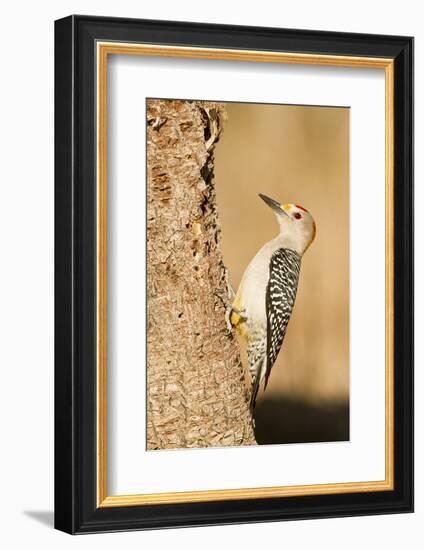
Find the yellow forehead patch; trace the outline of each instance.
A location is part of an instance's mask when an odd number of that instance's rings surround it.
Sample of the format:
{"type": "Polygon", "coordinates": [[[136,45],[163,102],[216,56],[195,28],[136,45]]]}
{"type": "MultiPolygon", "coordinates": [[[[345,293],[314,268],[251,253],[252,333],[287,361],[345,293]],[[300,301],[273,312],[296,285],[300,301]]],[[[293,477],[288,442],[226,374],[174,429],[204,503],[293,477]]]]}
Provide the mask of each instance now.
{"type": "Polygon", "coordinates": [[[280,205],[283,210],[288,211],[291,209],[292,205],[288,203],[280,205]]]}

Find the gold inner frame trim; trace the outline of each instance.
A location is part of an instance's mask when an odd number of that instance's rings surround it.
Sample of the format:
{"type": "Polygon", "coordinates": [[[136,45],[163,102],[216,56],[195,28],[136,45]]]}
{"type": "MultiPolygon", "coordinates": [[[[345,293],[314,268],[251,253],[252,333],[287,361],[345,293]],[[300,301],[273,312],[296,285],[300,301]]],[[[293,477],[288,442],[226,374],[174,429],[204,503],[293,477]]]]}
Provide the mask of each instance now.
{"type": "Polygon", "coordinates": [[[97,339],[96,343],[97,379],[97,507],[111,507],[264,498],[385,491],[394,489],[394,367],[393,361],[394,323],[394,143],[393,135],[394,105],[394,60],[389,58],[359,57],[209,48],[170,46],[130,43],[98,41],[96,45],[97,63],[97,220],[97,339]],[[107,490],[107,65],[108,55],[135,55],[257,62],[380,69],[385,70],[385,186],[385,213],[386,217],[385,238],[385,282],[386,286],[385,301],[385,351],[386,355],[385,376],[385,480],[372,481],[234,489],[108,496],[107,490]]]}

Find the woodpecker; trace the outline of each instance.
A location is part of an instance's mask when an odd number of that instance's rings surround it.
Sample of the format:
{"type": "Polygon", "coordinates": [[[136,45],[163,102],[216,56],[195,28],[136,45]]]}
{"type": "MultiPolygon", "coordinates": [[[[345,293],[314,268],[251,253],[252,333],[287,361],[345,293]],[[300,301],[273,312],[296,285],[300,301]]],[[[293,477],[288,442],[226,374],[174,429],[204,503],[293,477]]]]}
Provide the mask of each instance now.
{"type": "Polygon", "coordinates": [[[266,389],[271,370],[281,348],[295,302],[302,257],[313,241],[316,234],[316,227],[313,217],[305,208],[295,204],[282,204],[260,193],[260,198],[272,209],[276,216],[279,226],[279,235],[265,244],[256,254],[246,268],[239,287],[229,311],[230,325],[246,340],[249,368],[252,384],[250,407],[252,412],[255,406],[258,391],[263,380],[266,389]]]}

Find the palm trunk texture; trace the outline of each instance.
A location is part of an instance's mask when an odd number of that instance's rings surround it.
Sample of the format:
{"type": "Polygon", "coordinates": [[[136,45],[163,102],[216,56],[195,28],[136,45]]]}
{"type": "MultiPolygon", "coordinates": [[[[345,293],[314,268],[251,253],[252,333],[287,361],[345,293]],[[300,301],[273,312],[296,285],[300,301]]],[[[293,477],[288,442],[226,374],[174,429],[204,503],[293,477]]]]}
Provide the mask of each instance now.
{"type": "Polygon", "coordinates": [[[215,146],[223,129],[226,107],[217,103],[189,101],[147,100],[147,175],[148,185],[147,218],[148,365],[147,370],[147,448],[151,449],[251,445],[256,443],[248,403],[248,392],[238,344],[235,337],[226,331],[225,306],[220,296],[227,296],[228,289],[227,276],[221,252],[221,233],[217,210],[213,175],[215,146]]]}

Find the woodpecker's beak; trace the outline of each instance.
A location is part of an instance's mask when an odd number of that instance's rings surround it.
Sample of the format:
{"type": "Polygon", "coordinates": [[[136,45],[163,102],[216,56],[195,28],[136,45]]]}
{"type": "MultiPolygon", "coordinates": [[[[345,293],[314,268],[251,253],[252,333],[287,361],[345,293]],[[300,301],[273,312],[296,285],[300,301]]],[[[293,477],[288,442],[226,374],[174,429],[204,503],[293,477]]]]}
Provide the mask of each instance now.
{"type": "Polygon", "coordinates": [[[260,198],[273,210],[278,214],[284,214],[288,216],[287,212],[281,208],[281,207],[280,203],[279,203],[273,199],[272,199],[267,196],[260,193],[259,194],[260,198]]]}

